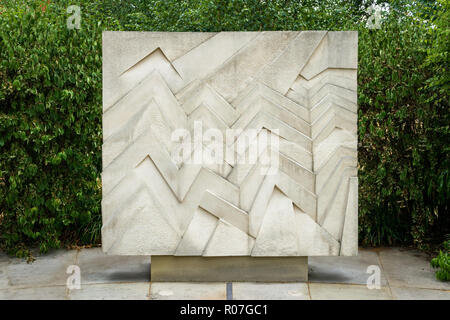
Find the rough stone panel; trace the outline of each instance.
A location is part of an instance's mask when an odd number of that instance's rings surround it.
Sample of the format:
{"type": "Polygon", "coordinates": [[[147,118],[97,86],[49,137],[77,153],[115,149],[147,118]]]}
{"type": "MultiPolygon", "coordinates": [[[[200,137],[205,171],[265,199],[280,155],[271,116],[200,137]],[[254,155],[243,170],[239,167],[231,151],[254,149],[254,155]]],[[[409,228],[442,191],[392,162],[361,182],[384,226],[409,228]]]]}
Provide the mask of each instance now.
{"type": "Polygon", "coordinates": [[[284,31],[277,32],[166,33],[162,32],[103,32],[103,116],[102,231],[103,249],[106,253],[128,255],[257,256],[317,256],[357,254],[358,181],[357,174],[357,32],[284,31]],[[216,156],[213,139],[196,141],[196,130],[200,121],[203,132],[210,130],[223,138],[219,143],[225,156],[220,161],[212,163],[192,163],[187,160],[200,149],[207,150],[210,157],[216,156]],[[254,153],[251,146],[263,144],[265,136],[279,140],[278,148],[268,144],[254,153]],[[231,140],[225,140],[227,129],[243,129],[231,140]],[[188,144],[190,151],[179,152],[190,136],[195,141],[188,144]],[[273,164],[267,162],[275,156],[278,160],[277,171],[273,172],[273,164]],[[177,141],[171,135],[179,129],[185,129],[177,141]],[[255,162],[241,162],[251,156],[255,157],[255,162]],[[258,133],[248,137],[249,128],[258,133]],[[243,142],[244,150],[235,149],[243,142]]]}

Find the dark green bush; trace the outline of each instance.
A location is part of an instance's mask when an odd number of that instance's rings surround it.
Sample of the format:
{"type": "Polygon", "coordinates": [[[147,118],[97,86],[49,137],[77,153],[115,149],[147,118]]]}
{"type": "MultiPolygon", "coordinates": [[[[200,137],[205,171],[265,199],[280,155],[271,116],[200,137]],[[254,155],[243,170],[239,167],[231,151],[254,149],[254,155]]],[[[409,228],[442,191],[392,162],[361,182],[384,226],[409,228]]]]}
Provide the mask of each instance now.
{"type": "Polygon", "coordinates": [[[449,144],[448,79],[448,1],[425,6],[422,2],[392,1],[379,30],[371,30],[366,27],[367,14],[360,1],[204,0],[156,0],[53,2],[44,9],[34,1],[10,1],[0,3],[0,131],[0,247],[22,255],[31,246],[38,244],[42,250],[67,244],[87,244],[99,242],[101,186],[101,31],[106,28],[111,30],[182,31],[262,30],[359,30],[359,63],[358,88],[359,116],[360,240],[363,245],[415,245],[424,249],[434,243],[441,243],[444,235],[450,233],[448,159],[449,144]],[[67,5],[78,4],[82,9],[81,31],[66,29],[67,5]]]}
{"type": "Polygon", "coordinates": [[[59,246],[63,243],[89,243],[98,241],[101,222],[100,205],[101,137],[101,28],[95,19],[83,18],[81,30],[69,30],[66,26],[68,1],[60,1],[57,6],[51,3],[45,7],[37,1],[8,2],[0,16],[0,206],[1,246],[22,256],[30,245],[39,244],[41,251],[59,246]]]}
{"type": "MultiPolygon", "coordinates": [[[[427,249],[430,243],[440,243],[450,227],[449,202],[449,143],[450,139],[448,101],[448,74],[443,71],[446,61],[427,61],[435,54],[447,54],[448,48],[434,46],[443,39],[430,26],[416,20],[423,13],[418,13],[414,18],[393,14],[395,21],[387,21],[379,31],[360,32],[359,43],[359,77],[358,81],[359,123],[359,137],[362,145],[359,149],[360,205],[360,239],[367,244],[414,244],[421,248],[427,249]],[[447,89],[442,90],[444,81],[447,81],[447,89]]],[[[440,15],[448,10],[435,12],[440,15]]]]}

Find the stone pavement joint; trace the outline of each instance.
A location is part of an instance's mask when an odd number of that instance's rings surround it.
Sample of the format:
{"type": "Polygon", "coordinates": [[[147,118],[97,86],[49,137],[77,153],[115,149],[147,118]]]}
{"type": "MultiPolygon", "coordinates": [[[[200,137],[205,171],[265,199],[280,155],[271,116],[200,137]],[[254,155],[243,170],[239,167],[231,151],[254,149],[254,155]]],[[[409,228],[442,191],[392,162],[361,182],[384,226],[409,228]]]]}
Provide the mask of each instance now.
{"type": "Polygon", "coordinates": [[[230,283],[227,283],[227,300],[233,300],[233,288],[232,283],[228,282],[230,283]]]}
{"type": "MultiPolygon", "coordinates": [[[[379,251],[377,250],[375,250],[375,252],[377,256],[379,263],[380,266],[383,271],[384,271],[383,263],[382,262],[379,251]]],[[[387,279],[386,278],[386,282],[389,293],[391,297],[393,297],[392,290],[389,284],[389,280],[387,279]]]]}

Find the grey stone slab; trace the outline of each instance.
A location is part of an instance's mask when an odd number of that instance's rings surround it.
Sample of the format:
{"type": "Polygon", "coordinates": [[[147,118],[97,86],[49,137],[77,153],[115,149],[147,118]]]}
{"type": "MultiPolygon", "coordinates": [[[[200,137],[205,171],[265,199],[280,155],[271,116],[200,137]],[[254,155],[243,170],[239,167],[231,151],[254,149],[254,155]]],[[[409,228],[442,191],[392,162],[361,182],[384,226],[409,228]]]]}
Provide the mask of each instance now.
{"type": "Polygon", "coordinates": [[[52,286],[50,287],[42,287],[20,288],[13,288],[0,290],[0,300],[62,300],[66,299],[66,286],[52,286]]]}
{"type": "Polygon", "coordinates": [[[170,282],[152,282],[150,290],[151,295],[151,299],[156,300],[226,300],[226,283],[192,283],[170,282]]]}
{"type": "Polygon", "coordinates": [[[9,281],[6,273],[6,269],[7,263],[0,263],[0,289],[4,288],[8,288],[10,285],[9,286],[9,281]]]}
{"type": "Polygon", "coordinates": [[[148,300],[150,283],[138,282],[140,283],[122,283],[100,284],[81,285],[81,289],[74,289],[69,291],[69,299],[73,300],[148,300]]]}
{"type": "Polygon", "coordinates": [[[308,291],[308,285],[305,283],[247,283],[244,282],[240,283],[232,283],[232,292],[233,300],[306,300],[310,299],[308,291]]]}
{"type": "Polygon", "coordinates": [[[11,259],[5,254],[4,253],[0,251],[0,289],[9,287],[9,282],[6,271],[11,259]]]}
{"type": "Polygon", "coordinates": [[[0,251],[0,289],[9,287],[9,282],[6,271],[11,259],[7,254],[2,251],[0,251]]]}
{"type": "Polygon", "coordinates": [[[90,249],[82,249],[79,254],[77,261],[77,263],[80,268],[82,284],[104,283],[125,282],[150,282],[150,256],[114,256],[103,253],[101,248],[92,248],[90,249]]]}
{"type": "Polygon", "coordinates": [[[239,256],[217,257],[167,256],[152,256],[151,277],[152,282],[216,282],[220,281],[227,282],[296,282],[307,281],[308,271],[308,257],[257,257],[239,256]]]}
{"type": "Polygon", "coordinates": [[[68,274],[66,274],[67,267],[76,263],[77,250],[73,250],[69,251],[65,250],[54,250],[43,255],[35,256],[36,261],[29,263],[24,259],[12,258],[10,259],[8,264],[1,267],[6,276],[6,282],[4,277],[0,278],[0,288],[17,287],[27,288],[40,286],[44,287],[59,286],[65,286],[67,280],[68,274]]]}
{"type": "Polygon", "coordinates": [[[391,287],[392,294],[394,299],[401,300],[450,300],[450,290],[428,289],[412,288],[406,287],[402,288],[398,287],[391,287]]]}
{"type": "Polygon", "coordinates": [[[311,300],[391,300],[392,298],[387,287],[382,287],[379,289],[369,289],[364,285],[342,284],[311,283],[309,285],[311,300]]]}
{"type": "Polygon", "coordinates": [[[334,283],[361,284],[366,284],[369,277],[372,273],[367,273],[368,266],[375,265],[380,267],[381,275],[381,285],[383,286],[387,285],[386,276],[381,266],[377,253],[373,250],[360,248],[357,257],[309,257],[309,282],[334,283]]]}
{"type": "Polygon", "coordinates": [[[397,248],[386,248],[379,252],[380,257],[383,268],[387,274],[388,281],[391,286],[404,287],[414,287],[428,289],[441,289],[450,290],[450,282],[442,282],[435,279],[435,271],[431,268],[430,263],[431,258],[425,254],[416,250],[397,248]]]}

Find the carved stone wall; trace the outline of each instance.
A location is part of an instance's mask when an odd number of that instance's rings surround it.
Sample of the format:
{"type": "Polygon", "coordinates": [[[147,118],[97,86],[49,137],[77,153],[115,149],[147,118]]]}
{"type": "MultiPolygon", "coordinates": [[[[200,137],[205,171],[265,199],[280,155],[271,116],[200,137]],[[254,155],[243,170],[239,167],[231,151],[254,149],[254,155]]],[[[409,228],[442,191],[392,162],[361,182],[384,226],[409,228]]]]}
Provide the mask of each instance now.
{"type": "MultiPolygon", "coordinates": [[[[156,32],[103,32],[103,154],[102,245],[105,252],[124,255],[276,256],[357,255],[358,184],[357,175],[357,32],[290,31],[285,32],[160,33],[156,32]],[[223,133],[230,129],[254,130],[257,136],[251,136],[243,153],[238,153],[234,147],[241,138],[223,141],[224,159],[218,163],[200,163],[187,160],[191,154],[178,152],[188,136],[175,140],[173,133],[181,129],[195,137],[195,127],[200,123],[204,132],[210,129],[223,133]],[[239,162],[239,158],[252,153],[249,144],[259,140],[263,133],[268,137],[277,139],[277,146],[259,149],[254,163],[239,162]],[[263,162],[275,154],[277,158],[277,170],[269,172],[272,167],[263,162]]],[[[202,147],[210,151],[210,141],[190,142],[192,152],[202,147]]]]}

